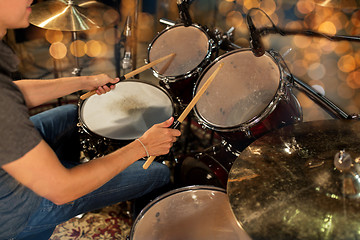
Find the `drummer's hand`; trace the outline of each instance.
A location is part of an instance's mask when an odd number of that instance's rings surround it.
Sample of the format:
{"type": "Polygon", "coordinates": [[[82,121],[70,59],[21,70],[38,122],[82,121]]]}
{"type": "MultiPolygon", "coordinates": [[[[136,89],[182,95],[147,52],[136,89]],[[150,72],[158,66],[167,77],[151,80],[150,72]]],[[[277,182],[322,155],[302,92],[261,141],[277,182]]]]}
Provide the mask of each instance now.
{"type": "Polygon", "coordinates": [[[97,74],[99,75],[87,76],[86,78],[86,82],[84,85],[84,90],[90,90],[88,91],[95,90],[96,90],[96,93],[100,95],[110,91],[110,90],[115,88],[115,85],[111,85],[110,87],[105,84],[110,83],[114,84],[118,82],[119,80],[119,78],[111,78],[106,74],[97,74]]]}
{"type": "Polygon", "coordinates": [[[171,118],[161,123],[153,125],[150,129],[145,132],[142,137],[139,138],[146,148],[150,156],[156,156],[163,155],[169,153],[170,149],[173,145],[173,144],[181,134],[180,130],[169,128],[172,124],[175,118],[171,117],[171,118]]]}

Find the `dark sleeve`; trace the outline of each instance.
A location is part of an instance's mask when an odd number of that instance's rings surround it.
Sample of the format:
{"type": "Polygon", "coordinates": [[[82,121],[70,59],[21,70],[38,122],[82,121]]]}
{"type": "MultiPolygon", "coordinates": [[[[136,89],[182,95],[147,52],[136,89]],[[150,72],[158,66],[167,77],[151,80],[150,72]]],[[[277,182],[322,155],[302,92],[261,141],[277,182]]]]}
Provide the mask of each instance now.
{"type": "Polygon", "coordinates": [[[29,119],[28,107],[25,105],[25,101],[23,95],[17,87],[7,76],[0,74],[0,130],[1,134],[0,145],[0,165],[3,165],[19,158],[23,156],[37,145],[40,141],[42,139],[39,133],[34,127],[33,123],[29,119]]]}

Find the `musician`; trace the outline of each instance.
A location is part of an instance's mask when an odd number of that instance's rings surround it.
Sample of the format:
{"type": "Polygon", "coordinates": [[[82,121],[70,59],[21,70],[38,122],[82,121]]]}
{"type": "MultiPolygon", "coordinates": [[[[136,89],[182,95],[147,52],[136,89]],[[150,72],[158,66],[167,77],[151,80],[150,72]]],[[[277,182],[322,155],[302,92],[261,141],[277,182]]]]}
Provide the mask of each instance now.
{"type": "Polygon", "coordinates": [[[28,108],[36,106],[53,99],[81,90],[90,90],[97,89],[97,94],[103,94],[111,90],[105,83],[116,83],[119,79],[113,79],[105,74],[44,80],[23,80],[13,81],[10,74],[17,69],[18,60],[13,52],[3,41],[7,29],[24,28],[29,25],[28,18],[31,12],[30,6],[33,0],[0,0],[0,80],[0,130],[1,134],[0,151],[0,239],[49,239],[55,226],[81,213],[97,209],[122,201],[138,198],[168,183],[170,174],[167,166],[154,162],[146,171],[142,167],[144,161],[140,159],[150,154],[154,156],[166,154],[181,132],[168,127],[174,122],[172,118],[162,123],[154,125],[138,139],[108,155],[83,164],[69,161],[72,150],[65,148],[74,143],[73,134],[76,130],[77,114],[76,106],[65,105],[29,118],[28,108]]]}

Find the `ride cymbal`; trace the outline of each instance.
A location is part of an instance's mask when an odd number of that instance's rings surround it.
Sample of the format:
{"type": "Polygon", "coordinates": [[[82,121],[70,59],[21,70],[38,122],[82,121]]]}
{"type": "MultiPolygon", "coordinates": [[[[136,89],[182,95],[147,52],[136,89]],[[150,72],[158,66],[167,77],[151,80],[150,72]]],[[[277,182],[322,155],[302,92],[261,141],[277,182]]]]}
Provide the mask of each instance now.
{"type": "Polygon", "coordinates": [[[103,27],[116,21],[119,15],[114,9],[102,3],[96,1],[74,0],[50,0],[46,1],[40,2],[32,6],[32,12],[29,19],[30,23],[41,28],[64,31],[80,31],[103,27]]]}
{"type": "Polygon", "coordinates": [[[258,139],[247,147],[234,162],[229,175],[227,190],[232,209],[237,219],[252,239],[280,240],[285,239],[360,239],[360,146],[360,120],[324,120],[311,122],[299,123],[276,130],[258,139]]]}

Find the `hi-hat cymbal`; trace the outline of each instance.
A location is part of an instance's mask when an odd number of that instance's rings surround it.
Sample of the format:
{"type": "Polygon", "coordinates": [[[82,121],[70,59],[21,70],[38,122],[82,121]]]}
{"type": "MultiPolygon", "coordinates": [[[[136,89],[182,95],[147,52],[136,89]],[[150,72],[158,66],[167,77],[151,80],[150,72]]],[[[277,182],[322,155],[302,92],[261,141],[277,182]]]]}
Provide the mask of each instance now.
{"type": "Polygon", "coordinates": [[[232,209],[239,222],[252,239],[280,240],[285,239],[360,239],[360,120],[324,120],[311,122],[299,123],[276,130],[258,139],[247,147],[234,162],[229,175],[227,190],[232,209]]]}
{"type": "Polygon", "coordinates": [[[49,0],[47,1],[40,2],[32,6],[32,12],[29,19],[30,23],[41,28],[65,31],[80,31],[103,27],[114,22],[118,18],[119,14],[112,8],[102,3],[96,1],[74,0],[49,0]]]}

